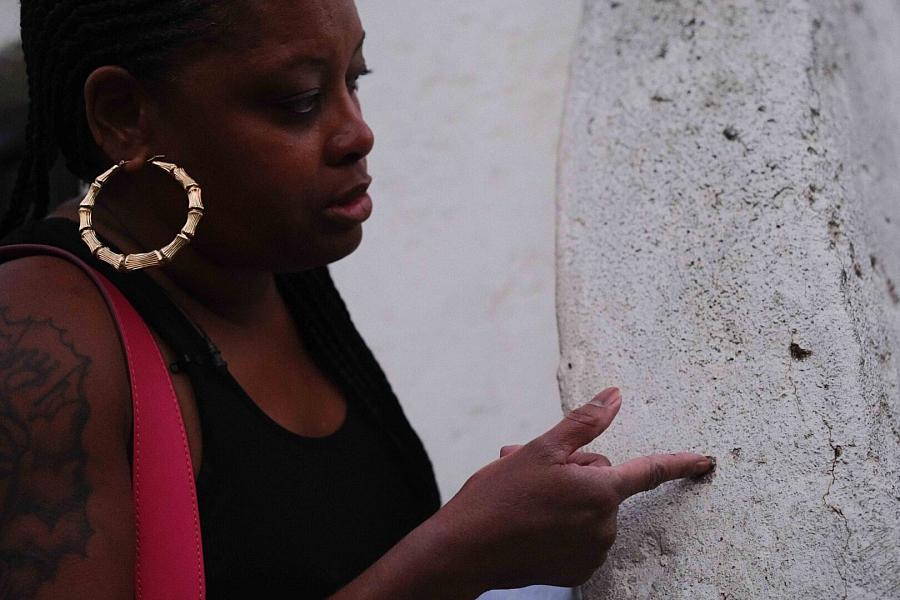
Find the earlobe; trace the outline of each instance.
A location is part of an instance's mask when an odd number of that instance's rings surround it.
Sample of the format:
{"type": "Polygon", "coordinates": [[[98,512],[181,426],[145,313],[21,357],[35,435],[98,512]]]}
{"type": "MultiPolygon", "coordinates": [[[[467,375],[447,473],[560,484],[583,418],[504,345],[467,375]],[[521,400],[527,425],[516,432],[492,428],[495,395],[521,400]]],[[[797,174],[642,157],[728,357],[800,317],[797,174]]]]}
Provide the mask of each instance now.
{"type": "Polygon", "coordinates": [[[150,99],[141,83],[124,68],[116,66],[105,66],[97,68],[88,76],[84,86],[84,98],[87,121],[95,143],[111,164],[128,160],[125,170],[130,171],[138,170],[151,155],[150,145],[151,137],[150,99]]]}

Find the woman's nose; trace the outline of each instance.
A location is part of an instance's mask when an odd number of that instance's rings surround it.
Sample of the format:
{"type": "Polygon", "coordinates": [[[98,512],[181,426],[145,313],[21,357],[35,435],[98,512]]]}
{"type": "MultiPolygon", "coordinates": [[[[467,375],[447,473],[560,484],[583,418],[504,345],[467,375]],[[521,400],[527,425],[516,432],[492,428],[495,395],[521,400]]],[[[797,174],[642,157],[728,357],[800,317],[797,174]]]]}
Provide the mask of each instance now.
{"type": "Polygon", "coordinates": [[[325,154],[325,161],[332,166],[338,166],[355,163],[367,156],[374,144],[374,134],[363,118],[358,101],[352,97],[348,97],[338,118],[338,122],[326,143],[325,154]]]}

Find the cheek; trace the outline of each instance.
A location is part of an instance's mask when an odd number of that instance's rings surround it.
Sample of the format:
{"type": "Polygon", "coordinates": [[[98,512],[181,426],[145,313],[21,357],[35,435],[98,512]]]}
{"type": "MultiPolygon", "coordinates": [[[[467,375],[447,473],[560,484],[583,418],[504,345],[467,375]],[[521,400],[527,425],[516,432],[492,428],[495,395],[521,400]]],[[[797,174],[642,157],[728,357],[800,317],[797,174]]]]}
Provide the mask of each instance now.
{"type": "Polygon", "coordinates": [[[256,239],[245,240],[254,245],[283,244],[285,240],[300,236],[307,238],[318,228],[318,213],[323,202],[320,191],[315,188],[315,178],[301,168],[284,165],[280,168],[270,163],[257,166],[245,162],[241,171],[232,168],[226,176],[216,178],[208,193],[204,192],[205,203],[210,207],[210,215],[219,219],[218,227],[226,231],[240,229],[256,239]]]}
{"type": "Polygon", "coordinates": [[[286,218],[292,220],[306,212],[320,207],[327,199],[320,186],[319,167],[319,155],[312,141],[295,140],[274,144],[272,138],[259,139],[254,136],[231,135],[212,139],[196,154],[199,165],[197,178],[204,190],[204,199],[212,206],[217,204],[237,216],[277,220],[286,218]]]}

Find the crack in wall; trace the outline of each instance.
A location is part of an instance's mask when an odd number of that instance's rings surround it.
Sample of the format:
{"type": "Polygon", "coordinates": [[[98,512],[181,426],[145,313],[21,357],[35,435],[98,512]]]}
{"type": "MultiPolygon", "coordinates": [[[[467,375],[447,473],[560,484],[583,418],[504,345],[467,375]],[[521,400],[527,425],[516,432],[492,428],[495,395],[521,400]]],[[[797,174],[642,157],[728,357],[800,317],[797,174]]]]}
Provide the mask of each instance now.
{"type": "MultiPolygon", "coordinates": [[[[833,435],[833,426],[822,416],[822,421],[828,432],[828,444],[832,451],[833,455],[829,468],[830,480],[826,490],[822,497],[823,504],[827,508],[840,517],[847,535],[844,541],[844,545],[843,549],[844,553],[842,559],[846,561],[852,534],[848,520],[841,509],[837,506],[829,502],[828,498],[836,479],[835,471],[838,460],[842,454],[843,450],[842,446],[834,444],[833,435]]],[[[844,586],[844,591],[843,600],[847,600],[849,591],[847,579],[841,568],[836,568],[844,586]]]]}
{"type": "MultiPolygon", "coordinates": [[[[839,459],[843,452],[843,447],[834,442],[833,427],[823,415],[814,409],[814,413],[821,419],[827,431],[827,441],[832,453],[832,457],[828,470],[830,478],[827,488],[822,496],[823,505],[830,511],[837,515],[841,520],[846,533],[843,545],[843,554],[837,562],[846,562],[852,535],[848,520],[841,509],[829,501],[829,496],[836,481],[836,467],[839,459]]],[[[813,353],[808,351],[801,358],[793,351],[793,347],[797,345],[794,339],[795,330],[790,330],[790,347],[792,351],[787,366],[787,379],[793,393],[794,401],[801,419],[805,421],[803,413],[803,406],[800,400],[796,381],[793,375],[793,362],[804,360],[813,353]]],[[[835,569],[844,586],[843,600],[847,600],[849,593],[849,583],[839,563],[835,569]]]]}

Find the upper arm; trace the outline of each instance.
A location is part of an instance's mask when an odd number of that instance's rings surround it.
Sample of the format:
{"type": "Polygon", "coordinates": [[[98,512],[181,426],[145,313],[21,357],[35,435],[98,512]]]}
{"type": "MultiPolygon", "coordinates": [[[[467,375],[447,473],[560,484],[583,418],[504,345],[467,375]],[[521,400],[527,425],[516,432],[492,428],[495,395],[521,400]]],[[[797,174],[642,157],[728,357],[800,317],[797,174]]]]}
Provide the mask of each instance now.
{"type": "Polygon", "coordinates": [[[131,598],[134,542],[130,470],[126,449],[130,420],[130,391],[124,359],[116,330],[102,297],[88,278],[72,265],[51,257],[33,257],[0,265],[0,598],[131,598]]]}

